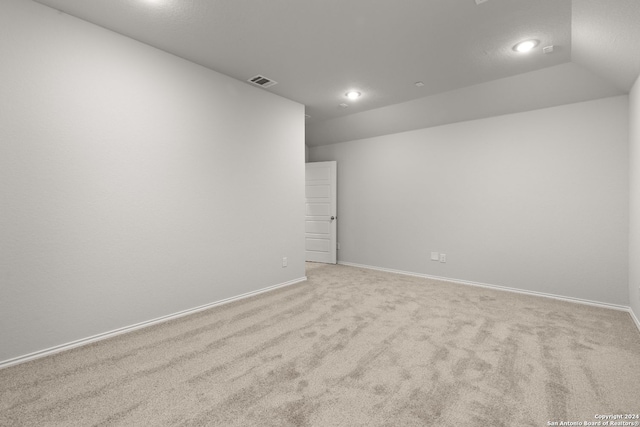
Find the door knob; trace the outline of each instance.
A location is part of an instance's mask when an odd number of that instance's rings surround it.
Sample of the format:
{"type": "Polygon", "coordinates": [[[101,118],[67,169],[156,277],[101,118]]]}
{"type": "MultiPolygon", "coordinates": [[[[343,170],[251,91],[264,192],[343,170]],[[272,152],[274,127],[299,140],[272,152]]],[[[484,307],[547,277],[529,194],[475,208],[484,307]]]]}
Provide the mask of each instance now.
{"type": "Polygon", "coordinates": [[[332,215],[330,219],[333,221],[335,219],[334,215],[333,217],[332,215]]]}

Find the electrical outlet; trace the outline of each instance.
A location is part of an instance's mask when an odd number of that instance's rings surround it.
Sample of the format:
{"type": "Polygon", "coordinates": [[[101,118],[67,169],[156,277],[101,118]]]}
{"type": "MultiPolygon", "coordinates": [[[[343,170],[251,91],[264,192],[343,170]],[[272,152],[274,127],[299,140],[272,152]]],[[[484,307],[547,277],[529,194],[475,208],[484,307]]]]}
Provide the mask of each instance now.
{"type": "Polygon", "coordinates": [[[434,261],[438,261],[439,259],[439,253],[437,252],[431,252],[431,260],[434,261]]]}
{"type": "Polygon", "coordinates": [[[283,268],[287,267],[288,263],[288,261],[287,257],[283,257],[282,260],[282,266],[283,268]]]}
{"type": "Polygon", "coordinates": [[[447,254],[441,253],[439,259],[440,262],[442,263],[446,263],[446,255],[447,254]]]}

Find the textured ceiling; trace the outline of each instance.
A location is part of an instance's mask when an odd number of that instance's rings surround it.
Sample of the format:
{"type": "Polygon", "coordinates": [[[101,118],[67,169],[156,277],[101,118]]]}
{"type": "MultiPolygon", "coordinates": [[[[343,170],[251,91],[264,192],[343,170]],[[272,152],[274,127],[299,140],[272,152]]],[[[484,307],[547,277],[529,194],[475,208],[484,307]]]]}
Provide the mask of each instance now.
{"type": "Polygon", "coordinates": [[[639,74],[632,69],[638,57],[626,58],[638,39],[634,18],[639,0],[610,0],[600,3],[588,0],[490,0],[478,6],[474,0],[216,0],[35,0],[42,3],[243,81],[257,74],[262,74],[280,83],[266,90],[304,104],[311,118],[307,120],[307,145],[317,145],[482,117],[497,112],[506,113],[628,92],[630,76],[639,74]],[[510,49],[515,43],[529,37],[542,42],[530,55],[519,54],[510,49]],[[362,98],[353,102],[345,99],[344,93],[351,89],[362,91],[362,98]],[[618,43],[624,28],[626,42],[613,53],[606,50],[607,46],[618,43]],[[529,88],[514,90],[513,78],[520,75],[529,88]],[[588,70],[572,65],[572,44],[579,52],[579,60],[573,60],[588,70]],[[540,48],[551,43],[556,47],[552,54],[543,54],[540,48]],[[614,17],[603,19],[600,13],[615,10],[614,17]],[[607,57],[613,62],[604,67],[599,60],[607,57]],[[510,92],[528,98],[514,100],[510,92]],[[423,87],[415,87],[415,81],[425,82],[423,87]],[[589,43],[595,40],[597,47],[591,50],[589,43]],[[486,93],[494,90],[496,101],[486,93]],[[615,63],[626,57],[623,67],[615,63]],[[347,103],[350,107],[340,108],[339,103],[347,103]]]}
{"type": "Polygon", "coordinates": [[[526,111],[622,94],[623,92],[604,79],[573,63],[569,62],[560,65],[458,89],[410,101],[320,122],[307,127],[307,145],[313,146],[329,144],[401,132],[452,123],[526,111]]]}
{"type": "Polygon", "coordinates": [[[572,61],[585,67],[605,77],[627,93],[640,73],[640,0],[634,0],[574,0],[572,18],[572,61]]]}

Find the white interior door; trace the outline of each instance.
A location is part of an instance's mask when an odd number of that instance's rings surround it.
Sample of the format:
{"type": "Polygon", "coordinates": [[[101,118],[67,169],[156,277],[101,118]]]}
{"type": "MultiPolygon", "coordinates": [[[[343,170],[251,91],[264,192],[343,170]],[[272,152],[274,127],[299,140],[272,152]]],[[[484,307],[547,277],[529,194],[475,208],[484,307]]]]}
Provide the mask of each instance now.
{"type": "Polygon", "coordinates": [[[306,261],[336,264],[337,226],[336,188],[337,182],[337,164],[334,160],[326,162],[306,163],[305,208],[305,239],[306,261]]]}

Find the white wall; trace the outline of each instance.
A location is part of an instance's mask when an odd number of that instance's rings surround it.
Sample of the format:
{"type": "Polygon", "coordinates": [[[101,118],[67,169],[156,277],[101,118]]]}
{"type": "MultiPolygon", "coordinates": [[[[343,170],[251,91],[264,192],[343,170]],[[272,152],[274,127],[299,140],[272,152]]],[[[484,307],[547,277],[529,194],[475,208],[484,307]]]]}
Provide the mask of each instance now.
{"type": "Polygon", "coordinates": [[[338,257],[341,261],[490,284],[628,306],[628,97],[610,98],[454,124],[356,141],[310,148],[311,161],[337,160],[338,164],[338,237],[341,247],[338,257]],[[448,261],[444,264],[429,260],[430,251],[447,253],[448,261]]]}
{"type": "Polygon", "coordinates": [[[93,25],[27,0],[3,0],[0,4],[0,276],[0,361],[298,278],[304,277],[303,220],[304,167],[304,107],[93,25]],[[281,268],[281,257],[289,256],[289,268],[281,268]]]}
{"type": "Polygon", "coordinates": [[[629,291],[630,305],[637,318],[640,319],[640,209],[640,76],[629,94],[629,103],[630,109],[629,113],[630,169],[630,229],[629,262],[629,291]]]}

